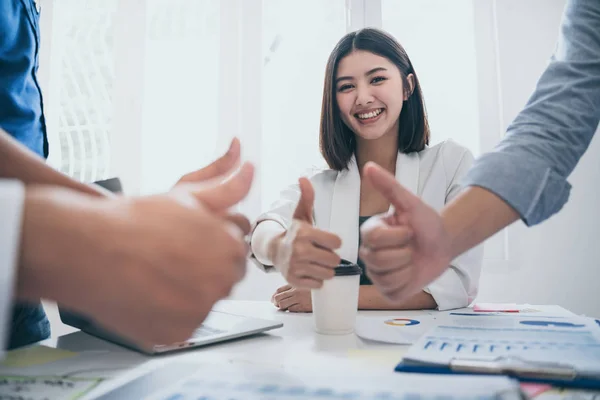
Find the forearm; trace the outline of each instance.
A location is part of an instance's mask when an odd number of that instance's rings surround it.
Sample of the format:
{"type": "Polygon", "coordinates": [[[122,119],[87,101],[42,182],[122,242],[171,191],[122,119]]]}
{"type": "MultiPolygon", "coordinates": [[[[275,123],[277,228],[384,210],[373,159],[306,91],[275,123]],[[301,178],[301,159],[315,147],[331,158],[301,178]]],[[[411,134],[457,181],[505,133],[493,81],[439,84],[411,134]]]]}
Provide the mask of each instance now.
{"type": "Polygon", "coordinates": [[[451,248],[451,258],[453,259],[471,248],[479,244],[500,230],[514,222],[519,218],[519,214],[499,197],[487,190],[479,187],[469,187],[455,199],[444,207],[441,214],[444,226],[449,237],[451,248]]]}
{"type": "MultiPolygon", "coordinates": [[[[64,301],[74,304],[75,299],[68,297],[78,293],[77,277],[86,272],[89,262],[82,261],[88,256],[93,259],[93,250],[98,245],[97,238],[102,236],[111,238],[111,234],[103,231],[107,217],[98,207],[102,202],[95,198],[75,191],[54,186],[34,185],[26,186],[25,198],[21,228],[16,289],[16,297],[23,300],[36,300],[40,298],[46,298],[58,301],[64,301]]],[[[110,251],[104,247],[103,251],[110,251]]]]}
{"type": "Polygon", "coordinates": [[[411,310],[434,309],[438,306],[431,295],[422,291],[410,298],[399,302],[394,302],[387,299],[381,294],[377,288],[371,285],[361,285],[359,292],[359,302],[358,307],[359,309],[382,310],[411,310]]]}
{"type": "Polygon", "coordinates": [[[108,194],[97,186],[88,185],[77,181],[48,166],[42,159],[28,150],[3,131],[0,129],[0,178],[16,179],[28,185],[33,184],[42,184],[58,186],[67,188],[81,192],[99,196],[108,194]]]}

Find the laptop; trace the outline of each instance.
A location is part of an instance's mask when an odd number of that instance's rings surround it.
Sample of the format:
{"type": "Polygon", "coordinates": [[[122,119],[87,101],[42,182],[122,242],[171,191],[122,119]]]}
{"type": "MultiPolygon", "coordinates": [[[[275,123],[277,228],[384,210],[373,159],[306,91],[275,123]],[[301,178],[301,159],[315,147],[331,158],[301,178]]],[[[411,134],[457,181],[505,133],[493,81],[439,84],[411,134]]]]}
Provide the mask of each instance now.
{"type": "MultiPolygon", "coordinates": [[[[174,351],[198,347],[262,333],[274,329],[282,327],[283,322],[261,319],[212,310],[205,320],[196,330],[188,340],[179,343],[157,344],[150,349],[140,347],[134,343],[102,328],[91,319],[70,311],[59,305],[58,306],[61,321],[65,324],[79,329],[84,332],[100,338],[150,355],[161,354],[174,351]]],[[[106,189],[118,193],[122,192],[122,186],[118,177],[95,182],[106,189]]]]}
{"type": "Polygon", "coordinates": [[[64,324],[69,325],[89,334],[122,346],[150,355],[156,355],[181,350],[199,347],[245,337],[282,327],[283,323],[277,321],[267,320],[212,310],[205,320],[196,330],[189,339],[183,342],[164,344],[156,344],[150,349],[141,347],[132,342],[102,328],[92,320],[70,311],[58,305],[61,320],[64,324]]]}

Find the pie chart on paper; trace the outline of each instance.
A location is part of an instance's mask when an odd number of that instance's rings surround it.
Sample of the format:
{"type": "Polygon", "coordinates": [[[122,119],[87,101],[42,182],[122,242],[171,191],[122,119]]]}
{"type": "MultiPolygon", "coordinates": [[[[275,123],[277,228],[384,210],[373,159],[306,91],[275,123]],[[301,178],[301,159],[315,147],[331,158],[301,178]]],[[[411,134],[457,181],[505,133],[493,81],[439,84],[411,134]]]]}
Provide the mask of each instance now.
{"type": "Polygon", "coordinates": [[[364,316],[357,316],[355,331],[358,336],[364,339],[388,343],[401,344],[413,344],[427,331],[437,324],[435,317],[431,315],[423,315],[416,316],[378,317],[364,316]]]}
{"type": "Polygon", "coordinates": [[[386,320],[383,322],[387,325],[399,327],[400,326],[412,326],[421,324],[420,320],[407,318],[393,318],[391,319],[386,320]]]}

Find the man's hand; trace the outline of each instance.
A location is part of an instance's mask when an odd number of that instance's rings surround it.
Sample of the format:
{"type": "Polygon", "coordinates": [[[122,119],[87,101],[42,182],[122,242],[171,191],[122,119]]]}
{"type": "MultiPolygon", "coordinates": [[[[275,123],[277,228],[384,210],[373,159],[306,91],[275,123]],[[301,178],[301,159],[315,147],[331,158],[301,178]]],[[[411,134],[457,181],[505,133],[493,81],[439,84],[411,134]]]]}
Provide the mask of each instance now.
{"type": "Polygon", "coordinates": [[[276,268],[281,272],[288,282],[298,288],[308,289],[321,287],[323,281],[334,277],[334,269],[340,262],[340,257],[333,251],[341,246],[341,239],[336,235],[313,227],[313,216],[314,190],[309,180],[303,177],[299,180],[301,196],[293,215],[293,224],[284,235],[274,238],[269,245],[270,251],[270,257],[275,263],[276,268]]]}
{"type": "Polygon", "coordinates": [[[250,189],[254,168],[247,163],[228,180],[217,185],[188,184],[179,186],[168,193],[149,197],[104,199],[54,187],[28,186],[26,194],[16,296],[22,299],[48,298],[74,310],[91,316],[101,325],[146,347],[186,340],[204,319],[216,301],[228,295],[233,285],[244,276],[247,248],[239,228],[224,217],[228,209],[244,198],[250,189]]]}
{"type": "Polygon", "coordinates": [[[312,312],[312,299],[310,290],[304,289],[297,289],[290,285],[286,285],[277,289],[277,290],[273,295],[271,299],[272,303],[281,311],[300,312],[312,312]]]}
{"type": "MultiPolygon", "coordinates": [[[[189,173],[181,177],[174,187],[184,184],[195,184],[202,183],[206,185],[217,184],[227,178],[240,163],[241,148],[239,139],[235,138],[231,141],[228,151],[222,156],[207,166],[198,170],[189,173]]],[[[239,227],[243,231],[246,236],[250,231],[251,225],[247,218],[241,214],[237,213],[228,213],[225,217],[239,227]]]]}
{"type": "Polygon", "coordinates": [[[186,174],[180,178],[176,185],[191,183],[210,183],[215,181],[222,180],[228,176],[240,163],[241,148],[239,139],[235,138],[231,141],[229,148],[225,154],[207,166],[192,172],[186,174]]]}
{"type": "Polygon", "coordinates": [[[437,212],[400,185],[393,175],[373,163],[368,163],[365,167],[363,175],[395,208],[394,214],[372,217],[361,228],[361,246],[359,256],[367,267],[367,273],[374,284],[389,300],[402,301],[418,293],[424,287],[443,273],[451,262],[450,240],[440,216],[437,212]]]}

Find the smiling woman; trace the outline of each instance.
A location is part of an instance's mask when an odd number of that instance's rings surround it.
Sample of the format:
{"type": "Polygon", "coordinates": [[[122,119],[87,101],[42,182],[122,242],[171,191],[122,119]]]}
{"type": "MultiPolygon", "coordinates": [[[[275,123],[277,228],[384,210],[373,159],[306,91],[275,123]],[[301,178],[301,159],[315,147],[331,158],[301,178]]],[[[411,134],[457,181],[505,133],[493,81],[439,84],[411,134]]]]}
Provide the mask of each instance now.
{"type": "MultiPolygon", "coordinates": [[[[301,312],[313,310],[307,288],[317,288],[323,280],[329,278],[340,257],[362,267],[358,307],[365,309],[448,309],[466,306],[476,297],[483,254],[480,247],[456,259],[449,270],[421,292],[406,301],[390,303],[371,285],[370,272],[358,257],[359,229],[372,215],[388,212],[390,205],[382,195],[361,179],[363,167],[367,162],[375,162],[394,174],[396,178],[434,208],[439,209],[458,194],[460,187],[458,182],[472,163],[473,157],[469,150],[449,140],[428,148],[429,129],[422,95],[417,75],[404,49],[393,37],[382,31],[370,28],[347,34],[336,45],[330,56],[326,67],[321,116],[320,141],[321,152],[330,167],[283,191],[280,199],[270,210],[259,217],[251,237],[253,259],[261,269],[279,269],[292,286],[281,287],[271,299],[278,308],[301,312]]],[[[407,232],[399,225],[397,232],[380,254],[377,266],[384,270],[412,256],[400,247],[407,238],[407,232]]]]}
{"type": "MultiPolygon", "coordinates": [[[[376,63],[387,66],[374,68],[368,71],[362,76],[358,73],[356,79],[353,75],[339,77],[335,80],[338,84],[337,93],[337,100],[341,113],[342,119],[346,125],[352,125],[356,129],[363,132],[362,128],[372,127],[375,122],[385,118],[388,105],[394,108],[390,109],[391,115],[400,114],[403,101],[407,99],[407,95],[403,93],[402,76],[396,68],[386,59],[369,52],[356,50],[346,57],[340,64],[338,75],[343,75],[346,70],[353,70],[355,65],[359,70],[364,65],[376,63]],[[383,85],[387,80],[391,86],[395,86],[394,91],[378,90],[387,87],[383,85]],[[400,110],[395,110],[395,106],[399,106],[400,110]],[[373,86],[374,92],[368,90],[373,86]],[[387,98],[389,93],[391,97],[387,98]]],[[[392,120],[395,126],[390,126],[389,130],[385,131],[386,134],[398,130],[397,121],[392,120]]],[[[412,73],[408,78],[413,78],[412,73]]]]}
{"type": "MultiPolygon", "coordinates": [[[[382,31],[374,29],[366,29],[350,33],[343,37],[330,55],[326,69],[321,120],[321,152],[331,168],[337,170],[346,169],[349,161],[357,148],[365,150],[370,147],[369,140],[377,140],[377,147],[382,142],[386,143],[385,148],[398,149],[404,153],[423,150],[429,141],[429,129],[419,81],[406,51],[393,37],[382,31]]],[[[387,159],[378,161],[395,164],[395,150],[387,159]]],[[[360,166],[366,162],[359,152],[357,158],[360,166]]]]}

